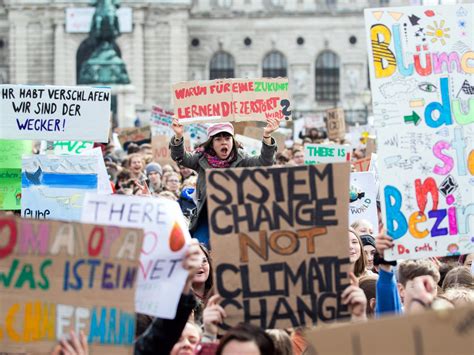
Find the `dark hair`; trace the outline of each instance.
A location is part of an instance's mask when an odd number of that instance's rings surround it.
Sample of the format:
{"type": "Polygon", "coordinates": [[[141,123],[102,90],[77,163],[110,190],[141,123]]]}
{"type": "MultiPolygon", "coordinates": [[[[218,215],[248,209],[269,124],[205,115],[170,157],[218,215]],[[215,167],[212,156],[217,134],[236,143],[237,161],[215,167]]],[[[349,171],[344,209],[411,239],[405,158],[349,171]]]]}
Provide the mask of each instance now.
{"type": "Polygon", "coordinates": [[[267,334],[260,328],[251,324],[245,323],[239,323],[238,325],[232,328],[221,338],[220,342],[216,351],[216,355],[221,355],[226,345],[233,340],[240,342],[254,342],[259,349],[261,355],[269,355],[275,353],[275,346],[270,336],[267,334]]]}
{"type": "Polygon", "coordinates": [[[194,318],[197,323],[201,323],[204,309],[206,307],[208,299],[213,295],[213,272],[212,261],[209,250],[202,244],[199,244],[199,246],[203,253],[204,253],[209,265],[209,276],[205,282],[204,289],[204,293],[202,296],[202,298],[194,292],[193,292],[197,300],[196,305],[194,308],[194,318]]]}
{"type": "Polygon", "coordinates": [[[401,262],[398,266],[398,282],[405,287],[407,282],[419,276],[423,276],[427,275],[432,276],[435,282],[438,283],[440,278],[439,271],[431,261],[427,260],[419,259],[421,260],[405,260],[401,262]]]}
{"type": "Polygon", "coordinates": [[[366,314],[369,316],[373,316],[375,311],[371,309],[370,304],[370,300],[376,298],[376,286],[378,278],[378,276],[374,275],[370,275],[372,276],[364,276],[360,278],[359,282],[359,286],[364,292],[367,301],[366,314]]]}
{"type": "Polygon", "coordinates": [[[444,280],[449,271],[450,271],[457,266],[451,262],[446,262],[448,263],[442,262],[439,268],[440,278],[440,279],[437,286],[442,287],[444,280]]]}
{"type": "Polygon", "coordinates": [[[202,250],[206,257],[209,265],[209,274],[208,278],[205,283],[205,286],[204,297],[207,301],[207,299],[212,292],[213,288],[213,272],[212,261],[209,250],[207,249],[205,245],[201,243],[202,244],[199,244],[200,249],[202,250]]]}
{"type": "Polygon", "coordinates": [[[203,148],[205,152],[212,155],[216,155],[216,154],[212,146],[213,145],[213,141],[215,137],[232,137],[233,143],[232,151],[233,151],[235,157],[237,155],[238,149],[243,147],[241,143],[236,140],[234,136],[227,132],[221,132],[211,137],[206,141],[200,145],[200,148],[203,148]]]}

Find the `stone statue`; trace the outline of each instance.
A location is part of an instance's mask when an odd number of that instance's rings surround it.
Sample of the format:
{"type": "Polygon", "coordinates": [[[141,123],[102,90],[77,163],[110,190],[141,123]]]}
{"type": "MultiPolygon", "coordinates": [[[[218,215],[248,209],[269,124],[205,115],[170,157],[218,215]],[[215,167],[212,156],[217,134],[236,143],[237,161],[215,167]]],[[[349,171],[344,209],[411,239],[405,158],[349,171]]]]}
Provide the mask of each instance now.
{"type": "Polygon", "coordinates": [[[78,84],[129,84],[130,82],[124,61],[122,60],[120,50],[115,41],[120,34],[119,22],[116,12],[119,0],[96,0],[96,10],[93,16],[89,37],[82,42],[77,53],[77,80],[78,84]]]}

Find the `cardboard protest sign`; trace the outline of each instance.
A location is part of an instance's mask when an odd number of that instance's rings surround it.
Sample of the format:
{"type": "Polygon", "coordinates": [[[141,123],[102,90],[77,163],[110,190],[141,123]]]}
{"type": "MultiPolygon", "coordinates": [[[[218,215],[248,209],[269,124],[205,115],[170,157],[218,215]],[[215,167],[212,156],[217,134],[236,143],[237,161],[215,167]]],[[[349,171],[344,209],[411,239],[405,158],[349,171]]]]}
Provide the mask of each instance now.
{"type": "Polygon", "coordinates": [[[366,156],[369,156],[374,153],[377,152],[376,141],[375,137],[371,137],[370,135],[367,139],[366,146],[366,156]]]}
{"type": "Polygon", "coordinates": [[[449,354],[466,355],[471,355],[474,347],[474,329],[471,324],[474,317],[474,305],[464,307],[439,311],[429,311],[417,314],[386,318],[364,322],[339,324],[332,326],[305,331],[305,338],[312,348],[308,353],[322,355],[347,354],[370,355],[378,355],[382,353],[386,355],[418,355],[422,354],[439,355],[449,354]]]}
{"type": "Polygon", "coordinates": [[[25,217],[40,219],[55,219],[75,221],[80,221],[83,198],[87,192],[96,193],[98,180],[97,173],[97,157],[84,155],[78,156],[71,155],[67,156],[38,155],[24,156],[22,166],[22,186],[21,215],[25,217]]]}
{"type": "Polygon", "coordinates": [[[85,198],[82,219],[85,222],[124,227],[135,227],[144,229],[144,241],[140,258],[135,306],[137,312],[168,319],[173,319],[176,314],[177,305],[185,283],[188,273],[182,266],[182,262],[190,237],[189,232],[179,205],[175,202],[167,199],[136,196],[113,195],[109,196],[88,194],[85,198]]]}
{"type": "Polygon", "coordinates": [[[395,248],[385,251],[386,260],[425,258],[431,256],[457,255],[474,252],[474,221],[472,217],[474,209],[473,179],[474,171],[474,99],[471,88],[474,83],[472,56],[474,33],[470,20],[474,15],[474,5],[463,4],[450,6],[390,8],[398,16],[377,16],[387,9],[366,9],[365,14],[371,84],[378,145],[378,169],[380,178],[382,210],[388,235],[394,238],[395,248]],[[469,27],[460,28],[460,22],[469,27]]]}
{"type": "Polygon", "coordinates": [[[143,230],[42,220],[22,219],[0,214],[0,335],[1,351],[7,353],[50,354],[55,345],[73,329],[78,333],[82,330],[86,334],[91,354],[130,354],[135,337],[135,315],[134,304],[135,282],[138,271],[138,260],[143,238],[143,230]]]}
{"type": "Polygon", "coordinates": [[[378,235],[378,219],[376,202],[377,190],[374,174],[370,172],[356,172],[350,174],[350,193],[349,216],[349,225],[357,221],[364,220],[369,221],[372,226],[374,235],[378,235]]]}
{"type": "Polygon", "coordinates": [[[347,273],[350,267],[348,256],[348,214],[349,164],[324,165],[272,168],[254,168],[214,169],[206,170],[208,214],[215,275],[215,289],[224,298],[220,305],[226,310],[225,328],[241,321],[253,323],[265,329],[303,326],[348,316],[347,308],[338,301],[340,294],[348,284],[347,273]]]}
{"type": "Polygon", "coordinates": [[[111,93],[110,88],[97,88],[77,86],[50,86],[28,85],[1,85],[0,110],[0,139],[35,140],[89,140],[97,142],[108,142],[111,107],[111,93]]]}
{"type": "Polygon", "coordinates": [[[334,109],[330,109],[326,111],[327,122],[326,120],[328,137],[331,140],[341,140],[345,138],[345,119],[344,110],[341,108],[336,108],[334,109]]]}
{"type": "MultiPolygon", "coordinates": [[[[153,160],[161,165],[169,164],[173,164],[175,163],[171,157],[171,153],[169,147],[170,140],[170,136],[158,135],[152,137],[152,144],[153,160]]],[[[184,136],[185,151],[190,152],[192,151],[191,141],[189,135],[190,134],[185,133],[184,136]]]]}
{"type": "Polygon", "coordinates": [[[352,164],[357,172],[365,172],[369,170],[371,159],[370,155],[369,157],[363,158],[352,162],[352,164]]]}
{"type": "Polygon", "coordinates": [[[259,78],[257,79],[222,79],[210,81],[204,81],[184,82],[173,85],[172,92],[175,116],[184,124],[199,122],[249,121],[265,121],[269,118],[280,118],[291,119],[291,106],[289,98],[288,78],[259,78]]]}
{"type": "Polygon", "coordinates": [[[23,154],[31,154],[32,150],[32,145],[31,141],[0,140],[0,210],[17,210],[21,209],[21,159],[23,154]]]}
{"type": "Polygon", "coordinates": [[[305,165],[310,165],[326,163],[346,162],[350,161],[351,157],[351,152],[350,147],[345,145],[325,144],[315,144],[309,143],[304,145],[305,165]]]}
{"type": "Polygon", "coordinates": [[[54,141],[52,147],[53,145],[53,155],[78,155],[82,154],[86,151],[92,150],[95,142],[89,141],[54,141]]]}
{"type": "Polygon", "coordinates": [[[125,147],[125,144],[133,142],[140,143],[149,142],[151,139],[151,131],[150,126],[145,126],[141,127],[134,127],[124,128],[120,129],[118,136],[121,145],[125,147]]]}

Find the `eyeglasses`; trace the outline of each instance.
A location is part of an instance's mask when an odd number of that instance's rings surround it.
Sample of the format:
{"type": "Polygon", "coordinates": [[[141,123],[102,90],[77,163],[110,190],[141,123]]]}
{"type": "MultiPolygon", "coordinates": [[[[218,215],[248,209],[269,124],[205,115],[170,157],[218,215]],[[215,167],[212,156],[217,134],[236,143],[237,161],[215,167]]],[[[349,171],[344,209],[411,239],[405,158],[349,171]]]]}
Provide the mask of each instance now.
{"type": "Polygon", "coordinates": [[[168,180],[168,182],[180,183],[179,182],[179,180],[168,180]]]}

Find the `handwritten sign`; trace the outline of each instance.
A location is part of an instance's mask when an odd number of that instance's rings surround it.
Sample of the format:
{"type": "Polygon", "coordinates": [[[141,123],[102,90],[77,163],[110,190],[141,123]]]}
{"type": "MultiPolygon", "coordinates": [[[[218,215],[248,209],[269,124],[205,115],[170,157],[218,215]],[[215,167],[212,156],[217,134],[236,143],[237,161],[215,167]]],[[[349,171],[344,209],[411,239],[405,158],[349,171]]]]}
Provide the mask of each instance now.
{"type": "MultiPolygon", "coordinates": [[[[170,164],[176,164],[171,157],[171,153],[169,147],[170,136],[158,135],[152,137],[152,146],[153,160],[161,165],[170,164]]],[[[188,133],[185,133],[184,136],[185,152],[192,152],[191,140],[188,133]]]]}
{"type": "Polygon", "coordinates": [[[311,165],[325,163],[330,163],[343,162],[350,161],[351,157],[350,148],[351,147],[343,145],[325,144],[304,144],[305,165],[311,165]]]}
{"type": "Polygon", "coordinates": [[[38,140],[89,140],[97,142],[108,142],[111,106],[111,93],[109,88],[98,88],[66,86],[0,85],[1,94],[0,99],[0,139],[14,139],[23,140],[27,139],[38,140]]]}
{"type": "Polygon", "coordinates": [[[138,142],[149,141],[151,138],[151,131],[150,126],[146,126],[142,127],[136,127],[122,128],[118,134],[118,138],[122,146],[125,146],[126,143],[134,142],[138,142]]]}
{"type": "Polygon", "coordinates": [[[274,168],[214,169],[206,171],[209,224],[214,265],[216,290],[223,298],[221,304],[227,314],[224,326],[226,328],[241,321],[253,323],[265,329],[295,327],[313,324],[347,316],[347,308],[338,301],[340,294],[348,284],[347,277],[349,266],[347,236],[348,224],[348,200],[349,164],[324,165],[274,168]]]}
{"type": "Polygon", "coordinates": [[[378,144],[378,171],[380,176],[382,209],[388,234],[394,239],[395,247],[385,252],[386,260],[425,258],[431,256],[441,256],[474,253],[473,231],[474,183],[474,110],[472,57],[474,33],[470,19],[474,17],[474,5],[463,4],[454,6],[390,8],[398,16],[375,16],[381,9],[366,9],[365,14],[371,84],[378,144]]]}
{"type": "Polygon", "coordinates": [[[378,219],[376,202],[377,192],[377,188],[374,174],[370,172],[356,172],[350,174],[350,193],[349,216],[349,225],[359,220],[367,220],[372,224],[374,236],[378,234],[378,219]]]}
{"type": "Polygon", "coordinates": [[[345,119],[344,110],[341,108],[336,108],[334,109],[330,109],[326,111],[327,123],[326,121],[327,126],[328,138],[331,140],[341,140],[345,138],[345,119]]]}
{"type": "Polygon", "coordinates": [[[137,289],[135,300],[136,312],[173,320],[176,314],[177,305],[188,274],[182,267],[182,261],[190,236],[179,205],[175,202],[167,199],[113,195],[109,196],[88,194],[85,199],[82,217],[82,221],[116,226],[144,228],[144,241],[140,258],[137,289]]]}
{"type": "Polygon", "coordinates": [[[250,121],[265,121],[269,118],[280,118],[291,119],[291,111],[287,78],[262,78],[258,79],[223,79],[211,81],[185,82],[173,85],[172,94],[176,117],[184,124],[196,122],[250,121]]]}
{"type": "Polygon", "coordinates": [[[21,210],[21,160],[23,154],[31,154],[32,150],[32,145],[31,141],[0,140],[0,210],[21,210]]]}
{"type": "Polygon", "coordinates": [[[0,168],[0,210],[21,210],[21,169],[0,168]]]}
{"type": "Polygon", "coordinates": [[[143,237],[142,230],[52,221],[24,219],[0,215],[0,310],[0,340],[2,351],[9,353],[50,353],[55,344],[72,330],[85,332],[92,354],[127,354],[131,351],[135,335],[135,314],[133,301],[139,256],[143,237]]]}
{"type": "Polygon", "coordinates": [[[92,150],[95,142],[89,141],[53,141],[53,155],[78,155],[82,154],[86,151],[92,150]]]}
{"type": "Polygon", "coordinates": [[[454,309],[439,311],[432,311],[400,317],[387,317],[382,319],[359,323],[348,323],[322,328],[317,328],[307,331],[305,335],[306,340],[314,348],[309,353],[321,355],[346,354],[373,355],[380,355],[383,348],[383,353],[392,355],[399,354],[409,355],[430,354],[449,354],[472,355],[474,330],[472,324],[474,317],[474,305],[454,309]]]}
{"type": "Polygon", "coordinates": [[[370,165],[371,161],[371,156],[364,158],[352,162],[352,164],[354,168],[357,172],[365,172],[369,170],[370,165]]]}
{"type": "Polygon", "coordinates": [[[152,135],[165,135],[171,137],[174,133],[171,127],[172,122],[173,118],[173,112],[167,111],[163,108],[159,106],[153,106],[152,111],[150,117],[150,123],[151,131],[152,135]]]}
{"type": "Polygon", "coordinates": [[[71,156],[36,155],[23,157],[22,176],[22,189],[21,212],[22,216],[37,219],[56,219],[74,221],[80,220],[83,199],[87,192],[95,193],[97,189],[97,158],[93,156],[71,156]]]}

